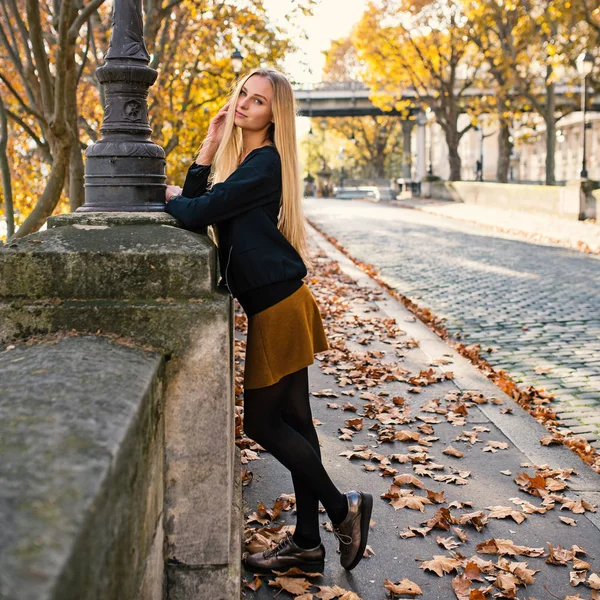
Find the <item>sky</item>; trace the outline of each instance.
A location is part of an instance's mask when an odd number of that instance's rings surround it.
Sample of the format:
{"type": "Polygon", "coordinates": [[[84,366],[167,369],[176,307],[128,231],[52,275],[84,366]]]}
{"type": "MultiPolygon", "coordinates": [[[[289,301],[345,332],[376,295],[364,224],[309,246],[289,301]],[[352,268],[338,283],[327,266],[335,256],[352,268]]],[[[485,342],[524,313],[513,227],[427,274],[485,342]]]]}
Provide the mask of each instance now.
{"type": "MultiPolygon", "coordinates": [[[[322,51],[329,49],[331,40],[347,36],[366,8],[367,0],[318,0],[311,17],[301,18],[293,26],[307,31],[309,35],[309,40],[296,40],[300,50],[287,58],[284,64],[284,69],[289,76],[298,82],[309,83],[320,81],[324,62],[322,51]]],[[[271,19],[276,23],[290,27],[284,20],[285,14],[290,11],[295,0],[263,0],[265,6],[269,12],[271,19]]],[[[293,33],[295,28],[290,28],[293,33]]]]}

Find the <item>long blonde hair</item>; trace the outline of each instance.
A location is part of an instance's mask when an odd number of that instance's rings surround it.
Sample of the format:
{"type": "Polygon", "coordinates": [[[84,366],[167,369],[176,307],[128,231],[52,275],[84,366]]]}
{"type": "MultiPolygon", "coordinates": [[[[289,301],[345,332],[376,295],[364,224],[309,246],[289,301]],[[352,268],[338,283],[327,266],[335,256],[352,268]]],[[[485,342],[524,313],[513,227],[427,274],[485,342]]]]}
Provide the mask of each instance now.
{"type": "Polygon", "coordinates": [[[295,121],[296,113],[296,102],[291,84],[283,74],[273,68],[257,68],[241,78],[230,95],[229,100],[232,110],[228,110],[224,126],[223,136],[214,158],[211,179],[211,183],[219,183],[227,179],[239,165],[242,152],[242,130],[234,124],[236,106],[242,87],[251,76],[258,75],[269,80],[273,89],[272,103],[273,123],[269,130],[269,140],[274,143],[281,159],[282,189],[281,205],[278,220],[278,228],[297,251],[307,266],[311,266],[306,247],[306,231],[302,205],[303,193],[301,171],[298,152],[295,121]]]}

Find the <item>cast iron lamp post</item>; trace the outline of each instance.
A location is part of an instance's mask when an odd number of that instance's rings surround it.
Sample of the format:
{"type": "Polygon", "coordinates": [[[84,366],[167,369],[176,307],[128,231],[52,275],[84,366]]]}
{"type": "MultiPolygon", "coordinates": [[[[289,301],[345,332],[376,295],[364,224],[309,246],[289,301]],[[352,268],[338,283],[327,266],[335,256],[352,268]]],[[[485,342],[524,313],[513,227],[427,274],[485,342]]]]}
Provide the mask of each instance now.
{"type": "Polygon", "coordinates": [[[586,119],[587,97],[587,77],[592,71],[594,60],[592,56],[589,52],[585,51],[580,54],[576,60],[577,69],[579,74],[582,79],[581,105],[582,107],[582,118],[583,124],[582,128],[583,148],[582,167],[580,175],[582,179],[587,179],[588,175],[586,163],[586,119]]]}
{"type": "Polygon", "coordinates": [[[140,212],[163,211],[165,204],[164,196],[166,179],[164,150],[150,139],[152,131],[148,119],[148,89],[156,80],[158,72],[148,66],[150,59],[143,38],[142,0],[114,0],[112,23],[112,36],[104,65],[96,70],[97,77],[105,91],[104,117],[101,129],[102,137],[86,149],[85,184],[85,203],[76,212],[103,212],[107,211],[140,212]]]}

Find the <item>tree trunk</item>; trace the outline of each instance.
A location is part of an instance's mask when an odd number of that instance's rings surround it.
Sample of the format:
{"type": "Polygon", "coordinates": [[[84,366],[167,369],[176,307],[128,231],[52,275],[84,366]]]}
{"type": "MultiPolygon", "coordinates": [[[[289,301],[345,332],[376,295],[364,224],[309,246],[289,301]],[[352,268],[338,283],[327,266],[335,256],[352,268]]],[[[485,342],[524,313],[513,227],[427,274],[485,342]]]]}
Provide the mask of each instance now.
{"type": "Polygon", "coordinates": [[[447,126],[444,130],[446,142],[448,147],[450,172],[449,179],[452,181],[461,181],[461,159],[458,151],[458,147],[460,139],[457,131],[449,129],[447,126]]]}
{"type": "Polygon", "coordinates": [[[7,240],[13,236],[14,232],[14,216],[12,190],[11,176],[7,152],[8,127],[7,122],[7,117],[4,104],[0,97],[0,167],[2,186],[4,201],[5,217],[7,229],[7,240]]]}
{"type": "Polygon", "coordinates": [[[84,204],[84,165],[80,146],[79,125],[79,113],[77,101],[77,71],[78,67],[74,59],[74,49],[68,53],[67,62],[67,70],[65,84],[66,114],[70,136],[71,144],[68,169],[68,194],[70,211],[73,212],[79,207],[84,204]]]}
{"type": "Polygon", "coordinates": [[[63,138],[53,145],[52,151],[54,158],[54,163],[47,183],[43,193],[32,211],[14,235],[14,238],[20,238],[39,230],[54,210],[60,198],[64,185],[65,179],[67,172],[70,148],[70,144],[67,139],[63,138]]]}
{"type": "Polygon", "coordinates": [[[546,157],[545,164],[546,170],[545,179],[546,185],[552,186],[556,184],[555,173],[556,128],[555,111],[556,101],[554,83],[546,84],[546,103],[545,112],[543,116],[546,124],[546,157]]]}
{"type": "Polygon", "coordinates": [[[498,182],[504,183],[508,183],[508,176],[510,165],[510,157],[512,153],[513,144],[510,140],[510,125],[508,121],[501,119],[498,137],[498,155],[497,172],[496,176],[498,182]]]}

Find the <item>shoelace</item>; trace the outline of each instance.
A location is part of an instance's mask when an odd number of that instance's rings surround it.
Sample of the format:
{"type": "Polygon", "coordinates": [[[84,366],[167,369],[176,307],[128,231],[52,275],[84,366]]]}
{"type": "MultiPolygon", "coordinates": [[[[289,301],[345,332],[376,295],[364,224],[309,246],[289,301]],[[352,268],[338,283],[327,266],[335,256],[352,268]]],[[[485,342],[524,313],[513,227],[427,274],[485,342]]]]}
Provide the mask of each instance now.
{"type": "Polygon", "coordinates": [[[343,544],[348,545],[352,543],[352,537],[348,535],[342,534],[338,528],[334,527],[333,530],[334,535],[338,540],[341,544],[343,544]]]}
{"type": "Polygon", "coordinates": [[[263,557],[268,559],[276,555],[288,545],[291,543],[292,539],[289,534],[284,538],[274,547],[263,552],[263,557]]]}

